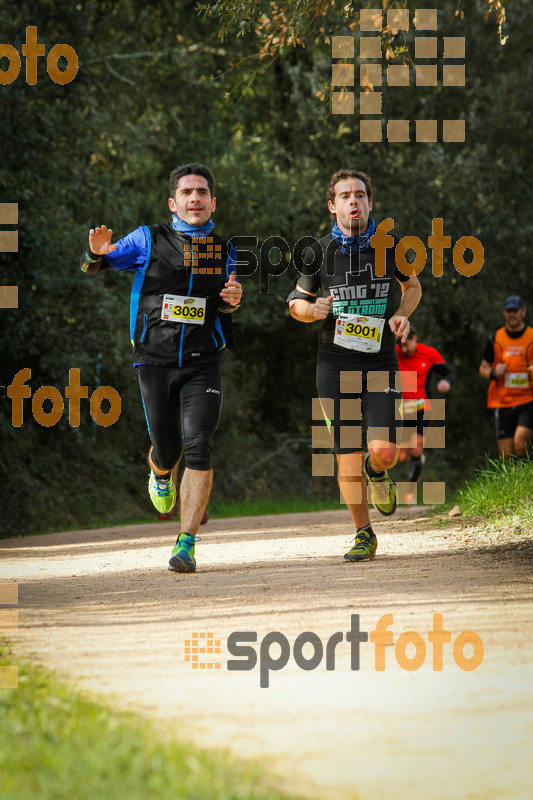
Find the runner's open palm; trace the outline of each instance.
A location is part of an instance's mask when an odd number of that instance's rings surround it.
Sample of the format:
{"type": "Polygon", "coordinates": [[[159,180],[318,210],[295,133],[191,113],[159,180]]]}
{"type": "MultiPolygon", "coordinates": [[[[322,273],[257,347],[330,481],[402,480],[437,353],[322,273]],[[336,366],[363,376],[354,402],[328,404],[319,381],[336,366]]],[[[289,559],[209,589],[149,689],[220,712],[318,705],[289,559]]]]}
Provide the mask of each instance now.
{"type": "Polygon", "coordinates": [[[104,255],[111,252],[116,249],[117,245],[115,244],[111,244],[111,238],[113,233],[112,229],[107,229],[105,225],[90,230],[89,235],[89,244],[91,252],[98,255],[104,255]]]}

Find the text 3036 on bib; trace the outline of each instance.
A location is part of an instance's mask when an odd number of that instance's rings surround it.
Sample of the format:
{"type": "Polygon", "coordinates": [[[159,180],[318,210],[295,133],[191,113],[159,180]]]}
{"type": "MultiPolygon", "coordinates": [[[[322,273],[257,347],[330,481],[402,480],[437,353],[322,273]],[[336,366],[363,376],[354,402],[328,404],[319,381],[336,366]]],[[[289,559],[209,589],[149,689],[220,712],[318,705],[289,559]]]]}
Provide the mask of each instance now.
{"type": "Polygon", "coordinates": [[[205,320],[206,306],[206,299],[204,298],[181,296],[165,294],[163,297],[161,319],[167,321],[192,324],[203,325],[205,320]]]}

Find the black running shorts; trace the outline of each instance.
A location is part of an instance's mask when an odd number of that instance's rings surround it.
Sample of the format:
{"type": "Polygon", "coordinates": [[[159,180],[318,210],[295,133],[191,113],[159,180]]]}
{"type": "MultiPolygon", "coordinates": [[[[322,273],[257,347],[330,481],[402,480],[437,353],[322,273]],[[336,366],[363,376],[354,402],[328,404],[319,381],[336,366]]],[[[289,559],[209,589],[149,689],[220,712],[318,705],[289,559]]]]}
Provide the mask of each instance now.
{"type": "Polygon", "coordinates": [[[380,363],[379,369],[373,370],[350,369],[350,358],[343,353],[338,355],[324,352],[319,350],[317,366],[317,387],[323,413],[333,438],[334,452],[345,454],[364,450],[363,441],[362,418],[366,424],[366,441],[379,440],[396,443],[396,429],[402,427],[401,419],[395,419],[402,395],[396,387],[399,373],[395,353],[386,361],[380,363]]]}
{"type": "Polygon", "coordinates": [[[189,469],[202,470],[211,470],[212,445],[214,433],[219,421],[222,403],[220,356],[215,354],[182,367],[159,367],[141,364],[138,368],[140,388],[149,432],[153,448],[151,458],[160,469],[171,470],[184,452],[186,465],[189,469]]]}
{"type": "Polygon", "coordinates": [[[495,409],[495,418],[497,439],[513,439],[515,431],[518,426],[522,426],[533,430],[533,401],[516,406],[495,409]]]}

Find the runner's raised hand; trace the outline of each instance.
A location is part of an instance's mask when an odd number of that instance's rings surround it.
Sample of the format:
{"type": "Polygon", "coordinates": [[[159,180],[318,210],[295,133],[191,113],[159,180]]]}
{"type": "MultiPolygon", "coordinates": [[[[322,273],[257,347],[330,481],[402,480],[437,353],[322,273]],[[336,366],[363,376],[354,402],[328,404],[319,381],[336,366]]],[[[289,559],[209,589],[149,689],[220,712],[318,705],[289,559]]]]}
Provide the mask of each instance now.
{"type": "Polygon", "coordinates": [[[116,244],[111,244],[111,238],[113,233],[112,229],[107,229],[106,225],[103,225],[90,230],[89,235],[89,246],[92,253],[96,255],[104,255],[115,250],[117,246],[116,244]]]}

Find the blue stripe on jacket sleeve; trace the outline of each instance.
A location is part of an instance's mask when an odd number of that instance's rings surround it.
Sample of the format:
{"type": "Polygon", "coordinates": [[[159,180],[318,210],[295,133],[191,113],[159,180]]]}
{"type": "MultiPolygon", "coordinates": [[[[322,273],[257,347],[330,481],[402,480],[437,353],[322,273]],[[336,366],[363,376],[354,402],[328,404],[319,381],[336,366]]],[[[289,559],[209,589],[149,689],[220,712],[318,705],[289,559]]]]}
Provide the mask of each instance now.
{"type": "Polygon", "coordinates": [[[144,263],[135,268],[135,273],[131,292],[130,307],[130,337],[133,346],[134,340],[136,323],[138,312],[140,294],[144,282],[146,270],[150,261],[151,241],[151,236],[148,228],[145,225],[143,228],[144,240],[146,244],[146,249],[144,263]]]}
{"type": "Polygon", "coordinates": [[[237,252],[235,248],[232,243],[229,243],[229,251],[226,263],[226,274],[228,278],[232,272],[237,270],[237,252]]]}
{"type": "Polygon", "coordinates": [[[150,234],[147,226],[141,226],[125,236],[117,242],[117,246],[115,250],[104,257],[106,261],[114,270],[139,270],[145,267],[150,248],[150,234]]]}

